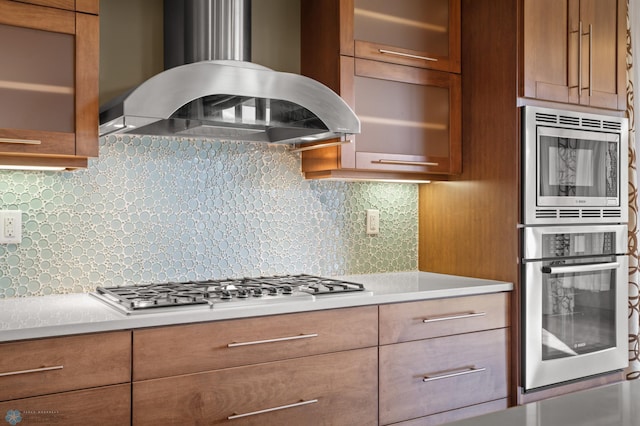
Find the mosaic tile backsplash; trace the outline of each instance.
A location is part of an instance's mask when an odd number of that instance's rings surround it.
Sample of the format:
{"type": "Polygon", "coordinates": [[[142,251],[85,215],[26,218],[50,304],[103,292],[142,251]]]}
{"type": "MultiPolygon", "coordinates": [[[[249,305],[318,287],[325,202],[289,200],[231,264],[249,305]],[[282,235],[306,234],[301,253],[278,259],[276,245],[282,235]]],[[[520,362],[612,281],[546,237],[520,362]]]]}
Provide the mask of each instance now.
{"type": "Polygon", "coordinates": [[[302,179],[298,155],[287,152],[285,147],[254,143],[243,143],[149,137],[112,136],[100,139],[100,157],[90,161],[89,169],[71,172],[0,171],[0,209],[22,210],[23,240],[21,244],[0,245],[0,298],[92,291],[97,285],[113,285],[296,273],[306,273],[329,276],[417,269],[418,188],[416,184],[310,181],[302,179]],[[381,233],[377,236],[365,235],[365,209],[379,209],[381,233]]]}

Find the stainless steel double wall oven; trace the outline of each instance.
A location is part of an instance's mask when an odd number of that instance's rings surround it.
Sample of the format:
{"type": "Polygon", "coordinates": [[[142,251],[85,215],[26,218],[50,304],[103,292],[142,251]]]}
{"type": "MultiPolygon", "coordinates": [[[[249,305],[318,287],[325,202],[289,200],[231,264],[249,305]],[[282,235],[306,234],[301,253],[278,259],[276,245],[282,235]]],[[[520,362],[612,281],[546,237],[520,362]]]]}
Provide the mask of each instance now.
{"type": "Polygon", "coordinates": [[[554,109],[526,106],[523,110],[523,147],[522,182],[523,190],[521,271],[522,281],[522,383],[526,392],[621,369],[627,366],[627,294],[628,290],[627,223],[628,219],[627,166],[628,124],[625,118],[554,109]]]}

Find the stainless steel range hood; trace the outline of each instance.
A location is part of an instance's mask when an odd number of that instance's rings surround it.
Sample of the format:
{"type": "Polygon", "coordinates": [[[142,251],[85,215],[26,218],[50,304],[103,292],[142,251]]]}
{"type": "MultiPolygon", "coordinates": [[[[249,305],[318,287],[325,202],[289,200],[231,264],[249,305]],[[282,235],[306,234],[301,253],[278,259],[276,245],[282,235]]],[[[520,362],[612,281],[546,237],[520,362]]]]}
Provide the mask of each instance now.
{"type": "Polygon", "coordinates": [[[165,0],[165,71],[151,78],[121,97],[103,106],[100,113],[100,136],[117,133],[207,138],[294,144],[337,138],[360,132],[360,122],[348,105],[332,90],[312,79],[296,74],[280,72],[249,62],[247,57],[250,53],[250,0],[165,0]]]}

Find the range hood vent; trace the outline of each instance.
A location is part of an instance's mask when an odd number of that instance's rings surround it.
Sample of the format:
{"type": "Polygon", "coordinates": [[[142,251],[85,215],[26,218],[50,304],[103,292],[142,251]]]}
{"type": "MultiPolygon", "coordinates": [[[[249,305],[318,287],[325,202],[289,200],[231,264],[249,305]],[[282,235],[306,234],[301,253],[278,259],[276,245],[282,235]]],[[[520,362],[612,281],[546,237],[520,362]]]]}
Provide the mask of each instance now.
{"type": "Polygon", "coordinates": [[[332,90],[314,80],[297,74],[278,72],[250,62],[250,0],[165,0],[165,71],[151,78],[124,95],[103,106],[100,113],[100,136],[117,133],[222,139],[229,140],[298,144],[337,138],[344,139],[346,135],[360,132],[360,122],[348,105],[332,90]]]}

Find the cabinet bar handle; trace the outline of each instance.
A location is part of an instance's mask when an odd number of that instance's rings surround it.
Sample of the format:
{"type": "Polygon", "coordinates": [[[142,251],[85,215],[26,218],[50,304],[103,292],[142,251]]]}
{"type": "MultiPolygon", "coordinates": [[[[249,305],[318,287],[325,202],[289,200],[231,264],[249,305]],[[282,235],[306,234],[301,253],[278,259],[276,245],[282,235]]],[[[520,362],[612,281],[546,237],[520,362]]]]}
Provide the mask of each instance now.
{"type": "Polygon", "coordinates": [[[37,145],[42,144],[40,140],[19,139],[5,138],[0,138],[0,143],[21,144],[28,144],[37,145]]]}
{"type": "Polygon", "coordinates": [[[438,166],[439,164],[440,163],[428,162],[412,161],[392,160],[388,160],[383,159],[379,160],[371,161],[374,163],[384,164],[397,165],[405,165],[426,166],[438,166]]]}
{"type": "Polygon", "coordinates": [[[228,416],[228,420],[232,420],[245,417],[266,413],[275,411],[297,407],[311,404],[319,402],[318,399],[303,401],[296,403],[270,408],[236,415],[228,416]]]}
{"type": "Polygon", "coordinates": [[[63,369],[63,365],[56,365],[58,366],[45,367],[25,370],[15,371],[0,373],[0,377],[4,377],[16,375],[26,374],[39,372],[43,372],[63,369]]]}
{"type": "Polygon", "coordinates": [[[289,149],[289,152],[295,153],[300,152],[320,149],[328,147],[337,146],[348,144],[352,142],[350,139],[346,141],[329,142],[327,143],[314,145],[297,148],[293,149],[289,149]]]}
{"type": "Polygon", "coordinates": [[[423,319],[423,323],[427,323],[443,321],[470,318],[484,316],[486,315],[486,312],[479,312],[477,313],[472,312],[463,314],[455,315],[451,315],[432,317],[427,318],[423,319]]]}
{"type": "Polygon", "coordinates": [[[447,373],[438,375],[426,376],[423,378],[423,382],[428,382],[443,379],[451,378],[470,374],[482,372],[486,370],[486,368],[478,368],[472,367],[464,370],[451,373],[447,373]]]}
{"type": "Polygon", "coordinates": [[[312,334],[304,334],[293,336],[278,338],[262,340],[234,343],[230,343],[227,345],[229,348],[236,347],[254,345],[268,343],[288,341],[318,337],[317,332],[312,334]]]}
{"type": "Polygon", "coordinates": [[[582,87],[582,45],[583,29],[583,25],[582,21],[579,21],[579,27],[578,32],[579,36],[578,53],[578,73],[579,71],[578,80],[578,96],[581,97],[582,87]]]}
{"type": "Polygon", "coordinates": [[[593,83],[593,47],[593,27],[591,23],[589,26],[589,96],[592,97],[593,95],[593,89],[592,91],[593,83]]]}
{"type": "Polygon", "coordinates": [[[411,54],[400,52],[384,49],[379,49],[379,53],[385,54],[389,54],[398,56],[411,58],[416,59],[421,59],[421,60],[437,62],[439,60],[435,58],[434,58],[411,54]]]}

